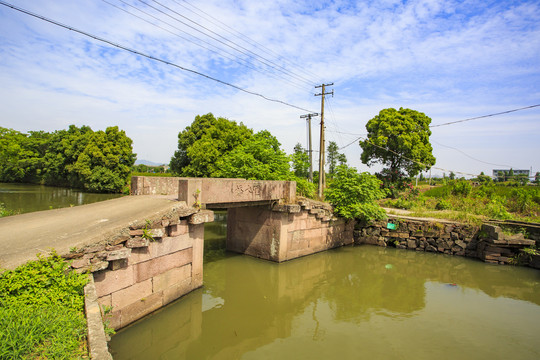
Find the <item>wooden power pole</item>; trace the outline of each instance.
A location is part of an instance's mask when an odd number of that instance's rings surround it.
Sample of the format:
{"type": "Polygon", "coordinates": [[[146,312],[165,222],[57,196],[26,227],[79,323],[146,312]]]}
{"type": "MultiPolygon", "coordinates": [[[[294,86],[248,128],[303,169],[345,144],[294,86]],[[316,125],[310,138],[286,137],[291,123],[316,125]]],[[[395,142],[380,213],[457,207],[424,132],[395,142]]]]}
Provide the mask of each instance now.
{"type": "Polygon", "coordinates": [[[317,114],[319,113],[310,113],[312,114],[301,115],[300,118],[306,118],[306,120],[308,124],[308,145],[309,161],[310,165],[309,172],[309,181],[313,183],[313,172],[312,151],[313,153],[312,146],[311,125],[311,118],[319,115],[317,114]]]}
{"type": "Polygon", "coordinates": [[[325,95],[334,95],[334,91],[329,92],[325,92],[325,87],[335,85],[332,83],[328,84],[324,84],[314,87],[317,88],[322,88],[322,92],[319,94],[315,94],[315,96],[321,96],[321,112],[320,116],[321,120],[320,139],[319,165],[319,178],[318,195],[321,200],[323,196],[323,190],[325,186],[325,172],[324,168],[325,162],[325,148],[324,125],[324,103],[325,95]]]}

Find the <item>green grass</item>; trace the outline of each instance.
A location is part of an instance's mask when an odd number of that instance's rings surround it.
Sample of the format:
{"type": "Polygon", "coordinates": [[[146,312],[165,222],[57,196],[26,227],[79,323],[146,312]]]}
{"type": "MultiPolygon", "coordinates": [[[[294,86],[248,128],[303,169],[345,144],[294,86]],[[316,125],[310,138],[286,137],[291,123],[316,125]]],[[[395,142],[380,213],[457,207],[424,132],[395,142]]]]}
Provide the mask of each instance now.
{"type": "Polygon", "coordinates": [[[492,184],[473,187],[465,181],[455,181],[448,184],[432,188],[414,197],[406,191],[396,199],[386,199],[382,202],[383,206],[410,210],[412,216],[440,218],[476,224],[487,219],[498,219],[502,220],[509,219],[532,222],[540,222],[540,189],[535,186],[504,186],[492,184]]]}
{"type": "Polygon", "coordinates": [[[88,280],[88,275],[68,271],[68,265],[61,257],[54,253],[48,257],[38,256],[38,261],[33,261],[21,266],[14,270],[6,270],[0,276],[0,359],[76,359],[87,358],[86,343],[86,320],[84,314],[84,298],[83,289],[88,280]]]}

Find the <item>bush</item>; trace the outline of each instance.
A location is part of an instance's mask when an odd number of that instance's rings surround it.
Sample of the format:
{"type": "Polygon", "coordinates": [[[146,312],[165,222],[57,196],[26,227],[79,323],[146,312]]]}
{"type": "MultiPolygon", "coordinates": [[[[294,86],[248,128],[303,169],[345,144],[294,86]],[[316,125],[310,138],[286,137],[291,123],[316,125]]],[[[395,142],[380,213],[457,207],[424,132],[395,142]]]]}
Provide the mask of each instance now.
{"type": "Polygon", "coordinates": [[[359,174],[355,168],[350,168],[345,165],[340,165],[337,169],[333,180],[325,192],[325,199],[335,206],[335,212],[342,217],[349,219],[357,218],[363,220],[380,219],[385,218],[386,215],[383,209],[375,203],[375,200],[384,198],[385,192],[381,188],[381,181],[374,176],[366,172],[359,174]]]}
{"type": "Polygon", "coordinates": [[[453,195],[466,197],[470,194],[472,190],[472,186],[469,181],[464,180],[460,180],[455,182],[451,185],[451,192],[453,195]]]}
{"type": "Polygon", "coordinates": [[[313,199],[317,196],[317,186],[313,183],[309,182],[307,179],[303,178],[295,178],[294,181],[296,181],[296,193],[297,195],[313,199]]]}
{"type": "Polygon", "coordinates": [[[443,199],[440,199],[435,206],[435,209],[438,210],[448,210],[452,208],[451,204],[447,201],[443,199]]]}

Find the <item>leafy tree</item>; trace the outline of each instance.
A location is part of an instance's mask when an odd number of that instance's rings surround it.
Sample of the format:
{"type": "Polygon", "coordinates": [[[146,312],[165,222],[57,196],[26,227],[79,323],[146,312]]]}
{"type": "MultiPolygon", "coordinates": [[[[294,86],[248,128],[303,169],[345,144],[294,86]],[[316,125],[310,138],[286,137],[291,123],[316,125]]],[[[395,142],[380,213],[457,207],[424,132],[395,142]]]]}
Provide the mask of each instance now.
{"type": "Polygon", "coordinates": [[[536,172],[535,177],[534,183],[538,185],[539,183],[540,185],[540,172],[536,172]]]}
{"type": "Polygon", "coordinates": [[[91,128],[87,126],[78,127],[71,125],[68,130],[61,130],[50,133],[39,131],[29,132],[29,135],[12,130],[0,128],[0,181],[15,182],[37,182],[49,185],[74,187],[97,192],[120,192],[125,184],[136,156],[132,151],[132,141],[123,131],[119,131],[118,127],[110,127],[103,131],[93,132],[91,128]]]}
{"type": "Polygon", "coordinates": [[[310,165],[309,161],[309,157],[305,149],[301,145],[300,143],[297,143],[294,148],[294,152],[291,157],[293,170],[295,175],[300,178],[307,178],[309,175],[309,169],[310,165]]]}
{"type": "Polygon", "coordinates": [[[280,148],[280,144],[277,139],[273,136],[266,129],[257,133],[228,153],[220,157],[216,163],[216,171],[210,174],[213,177],[218,177],[241,178],[256,180],[286,180],[289,176],[289,158],[280,148]]]}
{"type": "Polygon", "coordinates": [[[347,158],[345,154],[341,153],[339,153],[337,158],[339,163],[339,165],[346,165],[347,163],[347,158]]]}
{"type": "Polygon", "coordinates": [[[449,175],[449,179],[452,180],[456,179],[455,178],[455,174],[452,170],[449,175]]]}
{"type": "Polygon", "coordinates": [[[338,165],[345,165],[347,162],[347,157],[343,154],[338,152],[339,149],[337,143],[331,140],[327,148],[327,157],[329,169],[328,173],[330,178],[332,178],[335,172],[338,165]]]}
{"type": "Polygon", "coordinates": [[[335,206],[335,212],[341,216],[350,219],[354,218],[363,220],[380,219],[385,218],[385,211],[374,201],[384,197],[385,193],[381,188],[381,181],[374,176],[366,172],[358,173],[355,168],[351,168],[345,165],[341,165],[337,167],[335,175],[325,192],[325,199],[335,206]]]}
{"type": "Polygon", "coordinates": [[[173,156],[170,163],[171,171],[181,176],[210,177],[219,170],[216,166],[217,160],[237,147],[252,136],[253,131],[241,123],[237,124],[235,121],[231,121],[224,118],[215,118],[211,113],[201,116],[196,116],[192,124],[183,131],[178,134],[178,149],[173,156]]]}
{"type": "Polygon", "coordinates": [[[415,176],[418,172],[430,169],[435,163],[435,158],[432,154],[432,147],[428,139],[431,134],[429,127],[431,119],[423,113],[414,110],[401,108],[398,110],[391,108],[382,110],[365,125],[368,132],[367,139],[359,142],[363,150],[361,157],[362,162],[369,166],[378,162],[385,166],[390,176],[390,180],[393,184],[398,181],[401,172],[405,172],[411,177],[415,176]]]}

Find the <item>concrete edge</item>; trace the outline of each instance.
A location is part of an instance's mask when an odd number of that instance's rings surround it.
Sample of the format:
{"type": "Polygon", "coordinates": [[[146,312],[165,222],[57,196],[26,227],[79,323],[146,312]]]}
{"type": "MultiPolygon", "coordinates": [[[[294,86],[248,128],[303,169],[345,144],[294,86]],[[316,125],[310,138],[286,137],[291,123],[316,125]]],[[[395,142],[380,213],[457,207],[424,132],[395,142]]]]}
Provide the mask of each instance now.
{"type": "Polygon", "coordinates": [[[96,360],[113,360],[112,356],[109,352],[102,319],[100,307],[97,300],[97,294],[94,282],[93,275],[89,274],[89,283],[84,287],[85,301],[85,309],[87,322],[88,334],[87,340],[88,344],[88,351],[91,359],[96,360]]]}

